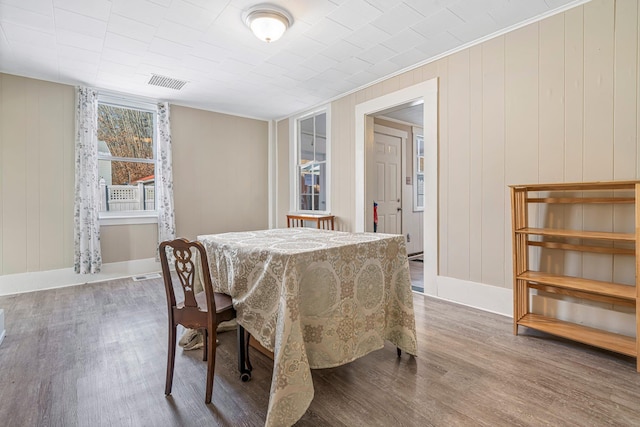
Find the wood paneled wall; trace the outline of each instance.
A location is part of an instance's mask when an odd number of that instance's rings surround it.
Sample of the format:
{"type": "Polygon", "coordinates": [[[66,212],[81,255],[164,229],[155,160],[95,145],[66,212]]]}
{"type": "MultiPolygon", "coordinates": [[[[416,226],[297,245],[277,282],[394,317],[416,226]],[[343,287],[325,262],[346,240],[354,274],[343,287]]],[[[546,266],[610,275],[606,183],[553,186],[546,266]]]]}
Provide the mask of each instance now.
{"type": "MultiPolygon", "coordinates": [[[[638,89],[638,14],[638,0],[595,0],[586,4],[490,40],[344,97],[332,103],[332,209],[346,229],[353,229],[355,207],[354,198],[355,105],[433,78],[439,78],[439,207],[439,275],[511,288],[511,261],[510,210],[507,185],[523,183],[633,179],[640,177],[640,152],[637,135],[640,116],[638,89]]],[[[552,216],[576,225],[595,226],[622,224],[626,213],[561,210],[552,214],[536,210],[531,215],[539,221],[546,221],[552,216]]],[[[605,270],[605,275],[617,274],[611,260],[594,260],[591,255],[566,254],[563,268],[588,275],[605,270]]]]}
{"type": "Polygon", "coordinates": [[[8,274],[64,268],[72,265],[73,258],[74,145],[74,87],[5,74],[0,74],[0,274],[8,274]]]}

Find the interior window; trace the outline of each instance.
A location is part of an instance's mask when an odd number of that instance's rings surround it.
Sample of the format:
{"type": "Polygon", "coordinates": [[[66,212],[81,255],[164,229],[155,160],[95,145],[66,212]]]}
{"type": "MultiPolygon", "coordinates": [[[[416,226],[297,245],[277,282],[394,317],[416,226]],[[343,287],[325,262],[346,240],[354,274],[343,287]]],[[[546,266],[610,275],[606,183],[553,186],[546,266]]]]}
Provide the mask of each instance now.
{"type": "Polygon", "coordinates": [[[297,162],[296,166],[297,186],[297,198],[295,211],[328,212],[328,190],[327,186],[328,178],[328,166],[327,115],[326,111],[307,116],[297,120],[297,162]]]}
{"type": "Polygon", "coordinates": [[[133,215],[156,210],[155,183],[156,152],[155,135],[157,109],[152,105],[145,109],[124,104],[118,104],[101,100],[98,104],[98,161],[101,198],[101,214],[133,215]]]}
{"type": "Polygon", "coordinates": [[[424,139],[421,129],[420,133],[414,132],[414,198],[413,196],[414,204],[414,211],[420,211],[424,210],[424,139]]]}

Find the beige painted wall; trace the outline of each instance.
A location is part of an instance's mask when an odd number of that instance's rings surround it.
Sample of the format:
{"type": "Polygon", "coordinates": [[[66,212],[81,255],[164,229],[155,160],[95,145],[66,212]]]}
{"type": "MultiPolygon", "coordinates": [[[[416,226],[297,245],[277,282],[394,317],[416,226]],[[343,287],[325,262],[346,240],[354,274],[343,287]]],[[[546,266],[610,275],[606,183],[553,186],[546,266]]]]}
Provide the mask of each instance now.
{"type": "MultiPolygon", "coordinates": [[[[0,275],[51,270],[71,267],[73,263],[74,123],[75,100],[74,87],[5,74],[0,74],[0,275]]],[[[177,234],[190,238],[202,234],[236,230],[268,228],[267,163],[268,139],[267,122],[231,116],[178,106],[171,106],[172,135],[177,234]]],[[[100,227],[103,262],[107,263],[150,258],[154,257],[157,244],[157,226],[153,224],[100,227]]]]}
{"type": "MultiPolygon", "coordinates": [[[[332,103],[332,209],[346,229],[353,229],[355,205],[354,197],[355,105],[434,78],[439,78],[439,275],[508,288],[512,287],[509,184],[620,179],[637,179],[640,175],[640,151],[636,131],[640,123],[638,88],[638,1],[595,0],[586,4],[467,49],[344,97],[332,103]]],[[[612,276],[612,261],[595,261],[590,253],[571,261],[572,267],[587,275],[612,276]]],[[[592,226],[614,223],[613,212],[585,215],[585,225],[592,226]]],[[[543,212],[534,212],[533,216],[544,222],[543,212]]]]}
{"type": "Polygon", "coordinates": [[[0,74],[0,275],[64,268],[72,265],[73,259],[74,125],[74,87],[4,74],[0,74]]]}
{"type": "Polygon", "coordinates": [[[154,258],[157,244],[157,224],[118,225],[101,226],[101,244],[103,263],[119,262],[143,259],[154,258]]]}
{"type": "Polygon", "coordinates": [[[171,106],[171,115],[174,174],[174,195],[177,235],[193,238],[200,234],[268,228],[268,122],[178,106],[171,106]]]}

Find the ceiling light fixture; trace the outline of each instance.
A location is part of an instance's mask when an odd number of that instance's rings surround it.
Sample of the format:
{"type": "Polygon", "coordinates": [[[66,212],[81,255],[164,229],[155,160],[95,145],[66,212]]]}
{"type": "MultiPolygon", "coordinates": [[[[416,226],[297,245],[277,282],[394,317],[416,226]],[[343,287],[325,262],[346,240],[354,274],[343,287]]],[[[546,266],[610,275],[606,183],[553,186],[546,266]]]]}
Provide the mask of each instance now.
{"type": "Polygon", "coordinates": [[[293,22],[292,16],[285,10],[279,7],[269,4],[261,4],[253,7],[244,14],[245,23],[249,26],[256,37],[268,43],[278,40],[293,22]]]}

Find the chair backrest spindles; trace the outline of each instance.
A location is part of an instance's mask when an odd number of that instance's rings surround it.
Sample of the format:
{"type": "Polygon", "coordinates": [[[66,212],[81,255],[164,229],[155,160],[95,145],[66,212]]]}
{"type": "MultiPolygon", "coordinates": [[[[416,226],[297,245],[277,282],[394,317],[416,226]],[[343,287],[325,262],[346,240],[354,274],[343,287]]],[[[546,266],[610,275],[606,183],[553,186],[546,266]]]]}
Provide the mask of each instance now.
{"type": "Polygon", "coordinates": [[[160,257],[168,304],[172,307],[176,308],[176,298],[172,275],[169,266],[169,257],[167,253],[168,248],[174,260],[173,265],[181,286],[184,299],[184,307],[180,310],[200,312],[208,311],[214,313],[216,308],[213,288],[211,284],[210,273],[207,261],[206,251],[200,242],[196,241],[191,242],[182,238],[163,242],[159,246],[160,257]],[[196,293],[195,289],[198,272],[196,270],[199,266],[203,275],[200,279],[206,296],[207,307],[200,307],[195,297],[196,293]]]}

